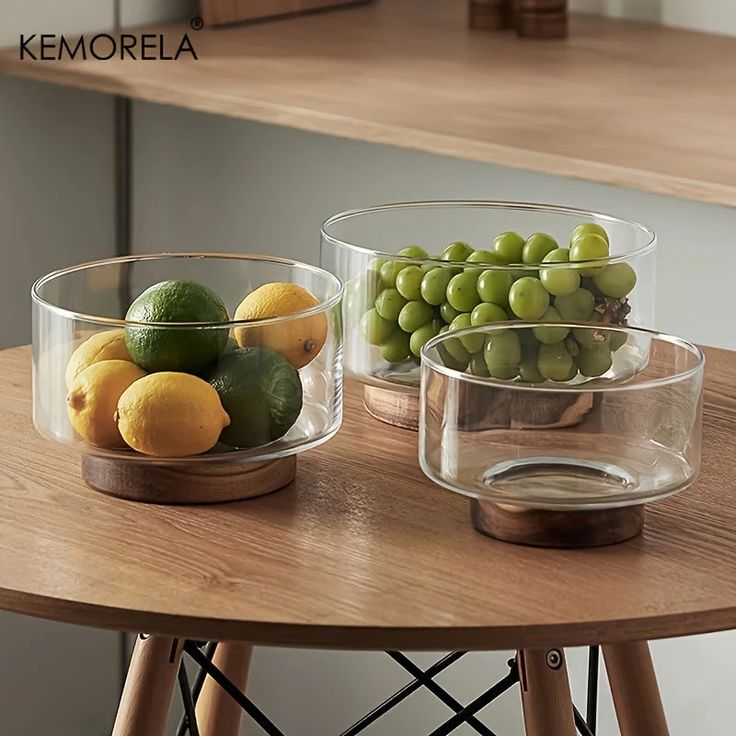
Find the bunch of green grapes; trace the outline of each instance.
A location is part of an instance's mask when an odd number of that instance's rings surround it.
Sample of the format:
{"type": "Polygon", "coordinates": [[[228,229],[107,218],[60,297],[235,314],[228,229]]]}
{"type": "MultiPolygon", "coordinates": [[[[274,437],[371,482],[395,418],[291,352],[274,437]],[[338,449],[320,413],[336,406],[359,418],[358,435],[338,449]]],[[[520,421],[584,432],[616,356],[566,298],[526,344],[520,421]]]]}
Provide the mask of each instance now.
{"type": "Polygon", "coordinates": [[[626,341],[622,332],[605,329],[604,324],[624,324],[629,310],[627,297],[636,284],[636,273],[628,263],[608,263],[609,237],[603,226],[588,222],[575,228],[568,248],[561,248],[551,235],[536,232],[526,239],[515,232],[505,232],[496,237],[490,250],[476,250],[462,241],[448,245],[440,257],[431,257],[420,246],[410,246],[399,251],[397,260],[374,259],[365,273],[348,284],[345,304],[349,316],[359,312],[362,335],[369,344],[379,346],[383,359],[394,366],[410,359],[417,360],[424,343],[440,333],[507,320],[554,322],[601,322],[601,329],[572,329],[549,326],[499,332],[491,336],[471,335],[443,341],[440,351],[446,365],[478,375],[509,379],[519,376],[526,381],[568,381],[579,374],[588,377],[600,376],[611,368],[612,354],[626,341]],[[511,268],[515,265],[527,266],[522,270],[511,268]],[[569,263],[569,268],[552,264],[569,263]]]}

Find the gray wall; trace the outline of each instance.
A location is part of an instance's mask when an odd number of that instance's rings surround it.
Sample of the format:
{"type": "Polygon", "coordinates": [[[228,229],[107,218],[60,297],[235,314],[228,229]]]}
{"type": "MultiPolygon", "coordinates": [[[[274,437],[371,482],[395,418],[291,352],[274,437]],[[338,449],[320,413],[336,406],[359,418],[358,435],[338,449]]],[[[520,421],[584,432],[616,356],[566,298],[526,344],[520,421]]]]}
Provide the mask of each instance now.
{"type": "MultiPolygon", "coordinates": [[[[423,197],[490,197],[550,201],[597,208],[650,223],[661,235],[658,293],[659,326],[703,342],[735,348],[726,300],[736,260],[732,245],[736,214],[731,210],[590,184],[183,112],[149,105],[135,105],[135,242],[137,250],[190,249],[252,250],[290,255],[317,262],[319,221],[334,210],[382,201],[423,197]]],[[[112,104],[108,97],[0,78],[0,240],[4,261],[0,282],[0,306],[5,316],[0,331],[0,347],[28,341],[28,292],[32,279],[56,267],[112,254],[112,104]]],[[[108,732],[117,692],[117,642],[116,635],[2,614],[3,656],[0,660],[0,731],[20,736],[99,736],[108,732]]],[[[258,649],[249,693],[291,734],[307,736],[335,733],[406,680],[384,655],[258,649]]],[[[655,654],[674,736],[727,733],[736,713],[729,686],[733,676],[734,634],[724,634],[655,644],[655,654]]],[[[15,43],[20,31],[76,31],[111,27],[112,1],[85,0],[4,2],[1,7],[0,45],[15,43]]],[[[469,700],[504,669],[504,654],[475,654],[453,668],[444,679],[460,700],[469,700]]],[[[426,733],[448,713],[430,697],[420,694],[369,733],[377,735],[426,733]]],[[[193,10],[191,0],[124,0],[123,21],[131,25],[193,10]]],[[[488,721],[509,736],[521,733],[517,693],[510,693],[487,711],[488,721]]],[[[571,652],[573,684],[581,702],[583,685],[583,652],[571,652]]],[[[704,3],[696,25],[728,18],[729,0],[721,0],[717,16],[704,3]]],[[[615,735],[608,697],[604,695],[602,736],[615,735]]]]}
{"type": "MultiPolygon", "coordinates": [[[[106,96],[72,91],[0,77],[0,249],[3,261],[0,271],[0,310],[3,314],[0,347],[28,343],[30,336],[29,288],[34,279],[52,269],[112,254],[112,190],[110,181],[112,104],[106,96]]],[[[102,736],[108,732],[118,693],[117,638],[114,634],[0,613],[2,652],[0,659],[0,732],[22,736],[102,736]]],[[[17,43],[18,33],[52,29],[64,33],[111,26],[113,4],[78,0],[55,3],[45,2],[0,2],[0,46],[17,43]]]]}

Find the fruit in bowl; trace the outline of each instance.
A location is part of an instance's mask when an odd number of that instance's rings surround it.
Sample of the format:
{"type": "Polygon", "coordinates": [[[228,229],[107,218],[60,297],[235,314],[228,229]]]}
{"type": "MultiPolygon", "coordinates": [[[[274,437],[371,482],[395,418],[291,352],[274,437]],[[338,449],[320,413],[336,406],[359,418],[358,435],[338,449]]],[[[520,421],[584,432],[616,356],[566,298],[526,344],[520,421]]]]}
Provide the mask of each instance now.
{"type": "Polygon", "coordinates": [[[358,325],[363,342],[380,350],[381,357],[392,370],[415,365],[424,344],[442,332],[510,320],[554,322],[600,322],[601,328],[578,342],[577,335],[566,328],[544,327],[534,331],[526,345],[516,344],[518,337],[512,333],[507,340],[478,341],[478,334],[442,343],[447,365],[459,370],[510,379],[521,376],[523,380],[572,380],[580,375],[586,378],[602,375],[610,368],[611,354],[621,347],[618,333],[604,330],[606,324],[625,325],[630,308],[628,299],[638,280],[633,266],[619,258],[611,258],[607,230],[596,223],[582,223],[573,230],[569,243],[563,246],[547,233],[537,232],[526,237],[510,230],[499,234],[487,251],[458,240],[448,245],[440,255],[431,257],[417,245],[400,250],[395,259],[375,259],[365,271],[347,284],[344,307],[347,324],[358,325]]]}
{"type": "Polygon", "coordinates": [[[303,287],[289,283],[267,283],[247,294],[235,311],[235,319],[249,322],[236,326],[231,335],[228,311],[217,293],[195,281],[169,280],[153,284],[135,298],[126,312],[126,327],[93,334],[78,346],[66,365],[67,413],[74,430],[91,446],[110,450],[128,449],[147,456],[178,458],[202,454],[215,449],[225,451],[252,448],[274,442],[285,436],[297,421],[302,409],[303,393],[299,371],[317,357],[327,340],[328,325],[324,313],[296,315],[319,305],[319,301],[303,287]]]}

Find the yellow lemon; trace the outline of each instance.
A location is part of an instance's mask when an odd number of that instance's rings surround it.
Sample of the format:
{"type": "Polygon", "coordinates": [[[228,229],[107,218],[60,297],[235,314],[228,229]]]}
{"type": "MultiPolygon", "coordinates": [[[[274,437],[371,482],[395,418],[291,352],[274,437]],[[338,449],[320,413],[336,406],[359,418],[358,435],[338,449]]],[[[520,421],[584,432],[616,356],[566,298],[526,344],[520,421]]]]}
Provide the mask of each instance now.
{"type": "Polygon", "coordinates": [[[119,431],[126,443],[139,452],[156,457],[182,457],[204,453],[216,444],[223,428],[230,424],[230,419],[223,408],[216,390],[207,382],[190,374],[175,372],[157,372],[149,375],[131,385],[120,397],[117,408],[117,423],[119,431]]]}
{"type": "Polygon", "coordinates": [[[67,408],[70,421],[76,432],[93,445],[106,448],[124,447],[125,445],[115,421],[115,414],[119,398],[129,386],[146,375],[144,371],[131,362],[123,360],[106,360],[93,363],[80,372],[72,382],[67,397],[67,408]]]}
{"type": "MultiPolygon", "coordinates": [[[[296,369],[302,368],[318,355],[327,338],[327,322],[324,312],[309,316],[271,324],[240,327],[235,329],[236,340],[241,347],[265,346],[282,353],[296,369]]],[[[300,285],[276,282],[263,285],[246,296],[237,308],[234,316],[236,320],[258,320],[282,316],[309,309],[318,305],[320,301],[300,285]]]]}
{"type": "Polygon", "coordinates": [[[65,376],[67,390],[69,390],[76,377],[87,367],[97,362],[108,360],[119,360],[132,361],[126,346],[124,332],[121,328],[96,333],[79,345],[72,355],[67,365],[65,376]]]}

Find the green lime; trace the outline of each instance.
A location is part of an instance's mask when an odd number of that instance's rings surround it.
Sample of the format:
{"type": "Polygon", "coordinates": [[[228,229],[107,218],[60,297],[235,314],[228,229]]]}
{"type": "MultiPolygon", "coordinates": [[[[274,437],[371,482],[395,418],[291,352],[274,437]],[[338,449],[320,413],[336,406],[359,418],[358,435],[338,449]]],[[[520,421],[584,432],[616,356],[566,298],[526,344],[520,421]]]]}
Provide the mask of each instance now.
{"type": "Polygon", "coordinates": [[[221,433],[220,441],[237,448],[256,447],[276,440],[284,436],[297,420],[302,408],[302,388],[299,374],[285,357],[276,351],[266,347],[248,347],[229,352],[222,356],[215,367],[206,378],[216,390],[231,422],[221,433]]]}
{"type": "MultiPolygon", "coordinates": [[[[215,361],[225,348],[229,333],[227,328],[142,327],[130,326],[125,331],[126,345],[133,361],[148,372],[163,371],[173,371],[195,373],[215,361]]],[[[171,280],[154,284],[139,295],[130,306],[126,314],[126,320],[135,322],[180,323],[215,323],[228,321],[228,313],[221,299],[207,287],[192,281],[171,280]]]]}

